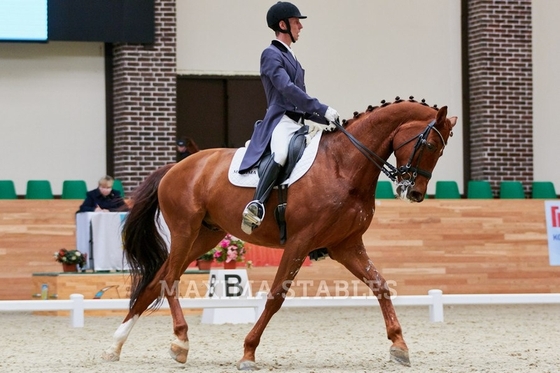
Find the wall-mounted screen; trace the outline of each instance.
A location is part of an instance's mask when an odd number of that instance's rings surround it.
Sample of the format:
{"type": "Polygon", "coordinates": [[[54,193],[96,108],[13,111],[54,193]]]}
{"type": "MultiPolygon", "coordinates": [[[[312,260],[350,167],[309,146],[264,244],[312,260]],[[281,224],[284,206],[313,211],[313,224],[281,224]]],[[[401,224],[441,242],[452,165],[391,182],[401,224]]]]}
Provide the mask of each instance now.
{"type": "Polygon", "coordinates": [[[49,0],[49,41],[99,41],[109,43],[153,43],[155,35],[155,7],[154,0],[49,0]]]}
{"type": "Polygon", "coordinates": [[[48,0],[0,0],[0,41],[47,41],[48,35],[48,8],[47,4],[48,0]]]}

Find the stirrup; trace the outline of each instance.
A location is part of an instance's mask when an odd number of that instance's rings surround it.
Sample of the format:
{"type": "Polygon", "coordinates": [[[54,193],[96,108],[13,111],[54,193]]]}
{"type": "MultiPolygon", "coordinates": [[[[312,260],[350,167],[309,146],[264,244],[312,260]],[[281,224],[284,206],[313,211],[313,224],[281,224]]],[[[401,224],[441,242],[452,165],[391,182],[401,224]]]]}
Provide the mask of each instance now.
{"type": "Polygon", "coordinates": [[[261,223],[264,218],[265,214],[265,209],[263,204],[259,200],[255,200],[248,203],[243,212],[242,217],[242,221],[241,228],[245,233],[250,235],[254,229],[258,227],[261,223]]]}

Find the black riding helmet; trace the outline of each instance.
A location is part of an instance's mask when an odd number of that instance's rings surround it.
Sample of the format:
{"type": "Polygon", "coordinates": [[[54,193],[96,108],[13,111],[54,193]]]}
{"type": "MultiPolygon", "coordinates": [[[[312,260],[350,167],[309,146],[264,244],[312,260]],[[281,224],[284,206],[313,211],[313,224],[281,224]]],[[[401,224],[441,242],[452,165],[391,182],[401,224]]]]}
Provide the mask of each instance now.
{"type": "Polygon", "coordinates": [[[289,2],[279,1],[271,7],[268,11],[266,16],[267,20],[268,27],[277,32],[288,33],[295,44],[295,41],[292,35],[289,22],[289,18],[295,18],[304,19],[308,16],[303,16],[295,5],[289,2]],[[287,30],[282,30],[279,25],[279,21],[284,21],[287,26],[287,30]]]}

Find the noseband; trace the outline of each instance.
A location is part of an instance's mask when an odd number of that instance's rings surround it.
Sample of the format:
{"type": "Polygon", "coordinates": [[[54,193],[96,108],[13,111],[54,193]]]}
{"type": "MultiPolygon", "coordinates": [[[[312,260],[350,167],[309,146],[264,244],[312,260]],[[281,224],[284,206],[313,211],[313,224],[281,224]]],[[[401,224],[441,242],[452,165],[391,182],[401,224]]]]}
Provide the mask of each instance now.
{"type": "Polygon", "coordinates": [[[398,169],[372,151],[360,142],[352,135],[337,121],[335,124],[338,129],[342,131],[360,152],[369,160],[373,163],[393,182],[397,182],[399,176],[407,186],[413,186],[418,175],[424,176],[429,180],[433,176],[431,172],[418,168],[430,131],[435,131],[441,139],[443,146],[442,150],[447,145],[441,133],[434,126],[437,120],[433,119],[427,126],[424,131],[406,141],[394,149],[394,153],[401,148],[412,141],[417,140],[412,152],[406,165],[399,167],[398,169]],[[412,163],[417,153],[419,153],[414,167],[412,163]]]}

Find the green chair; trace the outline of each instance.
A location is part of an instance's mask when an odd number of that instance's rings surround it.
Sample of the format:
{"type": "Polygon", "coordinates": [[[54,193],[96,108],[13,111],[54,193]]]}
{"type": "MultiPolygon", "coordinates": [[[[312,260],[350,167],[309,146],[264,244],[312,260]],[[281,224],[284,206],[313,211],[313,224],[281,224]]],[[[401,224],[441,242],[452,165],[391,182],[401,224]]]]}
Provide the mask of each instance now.
{"type": "Polygon", "coordinates": [[[119,191],[121,195],[121,197],[125,198],[125,194],[123,185],[121,181],[117,179],[115,179],[113,185],[113,189],[119,191]]]}
{"type": "Polygon", "coordinates": [[[549,181],[532,181],[532,199],[557,199],[558,197],[555,191],[555,188],[553,183],[549,181]]]}
{"type": "Polygon", "coordinates": [[[392,183],[389,181],[378,181],[376,188],[375,197],[377,199],[395,199],[395,193],[393,192],[392,183]]]}
{"type": "Polygon", "coordinates": [[[16,194],[14,182],[11,180],[0,180],[0,199],[17,199],[17,194],[16,194]]]}
{"type": "Polygon", "coordinates": [[[82,199],[82,200],[86,198],[87,190],[87,185],[85,181],[81,180],[65,180],[63,182],[61,199],[82,199]]]}
{"type": "Polygon", "coordinates": [[[437,181],[435,189],[435,199],[460,199],[461,197],[459,190],[458,185],[455,181],[437,181]]]}
{"type": "Polygon", "coordinates": [[[524,189],[522,183],[519,181],[501,181],[500,184],[499,199],[525,199],[525,194],[524,189]]]}
{"type": "Polygon", "coordinates": [[[50,182],[47,180],[29,180],[27,183],[26,194],[25,199],[53,199],[54,197],[52,191],[50,182]]]}
{"type": "Polygon", "coordinates": [[[467,199],[493,199],[493,195],[491,185],[489,181],[483,180],[469,180],[467,188],[467,199]]]}

